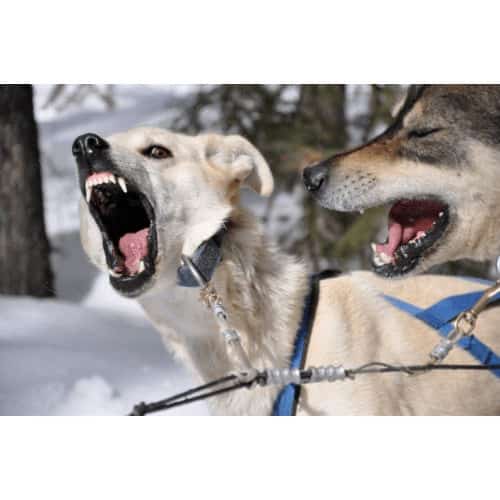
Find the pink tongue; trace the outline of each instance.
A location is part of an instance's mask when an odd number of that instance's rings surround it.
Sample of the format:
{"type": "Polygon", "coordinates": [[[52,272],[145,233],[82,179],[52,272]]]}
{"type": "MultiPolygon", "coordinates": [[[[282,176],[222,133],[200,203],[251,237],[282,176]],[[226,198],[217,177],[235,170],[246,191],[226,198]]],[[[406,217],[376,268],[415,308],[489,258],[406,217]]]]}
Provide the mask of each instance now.
{"type": "Polygon", "coordinates": [[[393,256],[395,251],[401,243],[404,236],[403,226],[397,222],[391,220],[389,223],[389,227],[388,242],[385,244],[377,244],[376,247],[378,253],[383,253],[391,257],[393,256]]]}
{"type": "Polygon", "coordinates": [[[399,246],[407,243],[415,237],[419,232],[428,230],[432,225],[434,218],[432,217],[422,217],[415,221],[414,225],[405,225],[404,227],[399,223],[391,219],[389,223],[389,229],[388,242],[385,244],[377,244],[376,246],[377,252],[386,254],[391,257],[393,257],[396,250],[399,246]]]}
{"type": "Polygon", "coordinates": [[[147,238],[149,231],[148,227],[135,233],[128,233],[121,237],[119,241],[119,250],[125,258],[125,266],[130,275],[138,273],[140,261],[147,255],[148,248],[147,247],[147,238]]]}

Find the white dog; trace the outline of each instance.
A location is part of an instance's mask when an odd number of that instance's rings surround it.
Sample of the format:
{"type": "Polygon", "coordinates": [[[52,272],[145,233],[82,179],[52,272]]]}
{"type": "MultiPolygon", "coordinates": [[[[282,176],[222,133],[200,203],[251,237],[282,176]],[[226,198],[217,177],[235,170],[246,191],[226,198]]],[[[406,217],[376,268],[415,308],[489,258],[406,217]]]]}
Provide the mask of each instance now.
{"type": "MultiPolygon", "coordinates": [[[[174,353],[203,381],[219,378],[233,369],[211,313],[199,303],[197,288],[177,286],[181,254],[194,255],[207,240],[219,248],[223,259],[206,273],[221,295],[253,365],[258,369],[288,366],[308,289],[308,270],[304,264],[280,251],[266,240],[259,222],[239,205],[239,194],[242,186],[249,186],[262,195],[269,195],[273,188],[273,178],[266,161],[251,144],[240,136],[202,135],[193,137],[153,128],[139,128],[103,139],[94,134],[85,134],[75,141],[73,151],[78,163],[81,192],[81,234],[83,245],[91,261],[110,276],[111,285],[121,294],[137,298],[174,353]]],[[[411,364],[426,363],[428,353],[440,338],[433,329],[387,303],[380,293],[386,293],[424,308],[447,296],[481,288],[476,284],[462,280],[437,276],[417,277],[400,282],[386,281],[365,271],[321,281],[317,308],[305,365],[341,363],[350,368],[370,361],[411,364]]],[[[500,414],[500,382],[491,372],[442,371],[415,377],[400,373],[358,377],[355,381],[303,386],[297,414],[500,414]]],[[[239,391],[209,400],[215,414],[270,415],[279,387],[267,387],[239,391]]],[[[497,328],[500,320],[500,311],[492,307],[480,317],[476,336],[498,352],[500,344],[497,328]]],[[[456,347],[447,360],[451,363],[475,363],[469,354],[456,347]]]]}

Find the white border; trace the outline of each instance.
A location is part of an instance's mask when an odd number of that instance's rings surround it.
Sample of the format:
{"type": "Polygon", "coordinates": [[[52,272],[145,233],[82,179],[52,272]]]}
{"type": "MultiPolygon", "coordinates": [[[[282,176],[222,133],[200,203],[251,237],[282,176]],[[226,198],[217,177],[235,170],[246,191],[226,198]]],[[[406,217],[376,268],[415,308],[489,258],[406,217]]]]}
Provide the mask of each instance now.
{"type": "Polygon", "coordinates": [[[386,499],[459,498],[490,498],[496,494],[494,486],[498,465],[497,452],[499,444],[498,419],[478,418],[270,418],[145,418],[141,419],[109,418],[2,418],[0,434],[1,443],[2,499],[135,499],[177,498],[257,499],[382,498],[386,499]]]}
{"type": "Polygon", "coordinates": [[[297,2],[213,0],[209,1],[155,2],[150,0],[110,2],[91,0],[76,2],[48,0],[33,2],[18,0],[2,7],[2,30],[0,36],[2,63],[1,81],[15,83],[215,83],[317,83],[500,82],[498,66],[498,4],[481,0],[471,3],[422,0],[406,3],[394,0],[334,2],[312,0],[297,2]]]}
{"type": "MultiPolygon", "coordinates": [[[[421,0],[405,4],[401,1],[351,2],[251,2],[219,1],[201,2],[103,1],[67,2],[47,0],[35,3],[18,0],[2,7],[2,30],[0,35],[2,83],[215,83],[253,82],[319,83],[500,82],[498,66],[498,8],[493,2],[455,3],[421,0]]],[[[228,498],[316,498],[320,496],[357,498],[476,498],[494,495],[499,444],[498,419],[236,419],[2,418],[0,422],[1,498],[73,499],[228,498]]]]}

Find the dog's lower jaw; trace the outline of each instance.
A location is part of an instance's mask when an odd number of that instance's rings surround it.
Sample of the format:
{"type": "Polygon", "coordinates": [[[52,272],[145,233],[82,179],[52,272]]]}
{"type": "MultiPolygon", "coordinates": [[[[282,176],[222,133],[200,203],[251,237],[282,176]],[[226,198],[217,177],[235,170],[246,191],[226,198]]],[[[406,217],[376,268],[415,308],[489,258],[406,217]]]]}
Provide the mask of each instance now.
{"type": "MultiPolygon", "coordinates": [[[[233,224],[223,241],[223,258],[214,275],[212,282],[221,296],[227,309],[231,324],[238,329],[253,366],[259,369],[275,366],[287,368],[308,288],[308,271],[305,265],[282,253],[266,242],[258,222],[249,214],[239,212],[232,216],[233,224]]],[[[175,286],[170,289],[148,294],[140,299],[141,304],[162,334],[169,349],[190,368],[201,381],[209,381],[220,377],[235,369],[229,361],[223,339],[211,314],[199,300],[199,290],[175,286]]],[[[223,415],[269,415],[279,388],[272,387],[237,391],[208,401],[212,413],[223,415]]]]}

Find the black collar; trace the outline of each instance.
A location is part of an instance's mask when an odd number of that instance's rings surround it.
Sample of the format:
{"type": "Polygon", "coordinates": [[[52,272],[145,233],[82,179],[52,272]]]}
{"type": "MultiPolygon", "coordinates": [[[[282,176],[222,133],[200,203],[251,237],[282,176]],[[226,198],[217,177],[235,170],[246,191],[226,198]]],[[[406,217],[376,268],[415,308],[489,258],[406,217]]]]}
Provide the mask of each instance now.
{"type": "MultiPolygon", "coordinates": [[[[223,238],[227,231],[227,227],[223,227],[210,238],[201,243],[190,258],[192,263],[201,276],[206,282],[210,281],[217,266],[222,259],[222,254],[221,250],[223,238]]],[[[191,271],[188,265],[183,263],[177,270],[177,285],[185,287],[198,287],[199,283],[191,271]]]]}

